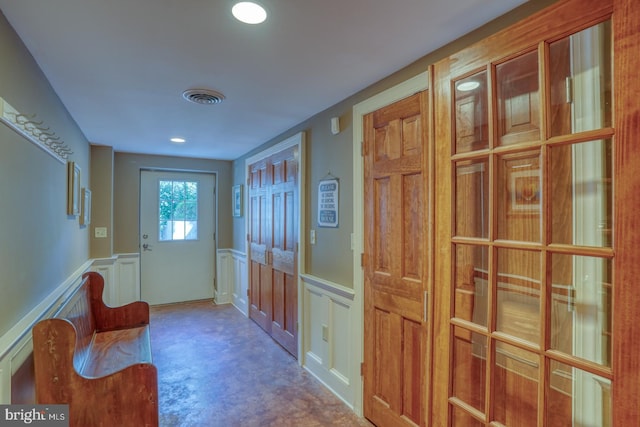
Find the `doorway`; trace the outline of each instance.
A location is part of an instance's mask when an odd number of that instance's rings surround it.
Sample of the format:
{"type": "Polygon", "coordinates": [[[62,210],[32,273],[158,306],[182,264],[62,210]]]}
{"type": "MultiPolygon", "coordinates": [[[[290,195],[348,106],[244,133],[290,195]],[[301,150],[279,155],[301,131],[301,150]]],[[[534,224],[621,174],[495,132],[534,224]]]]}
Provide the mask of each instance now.
{"type": "Polygon", "coordinates": [[[152,305],[204,299],[213,299],[215,282],[215,175],[210,173],[195,173],[168,171],[157,171],[141,170],[140,231],[141,271],[141,298],[152,305]]]}

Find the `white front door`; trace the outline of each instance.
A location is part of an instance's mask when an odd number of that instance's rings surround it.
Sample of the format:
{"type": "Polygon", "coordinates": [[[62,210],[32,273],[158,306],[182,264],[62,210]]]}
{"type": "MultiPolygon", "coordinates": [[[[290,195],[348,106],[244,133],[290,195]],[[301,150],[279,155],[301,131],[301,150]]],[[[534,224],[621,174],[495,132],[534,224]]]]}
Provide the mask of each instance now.
{"type": "Polygon", "coordinates": [[[214,174],[159,171],[141,171],[140,241],[141,261],[141,299],[152,305],[204,299],[214,299],[215,258],[215,199],[214,195],[215,179],[214,174]]]}

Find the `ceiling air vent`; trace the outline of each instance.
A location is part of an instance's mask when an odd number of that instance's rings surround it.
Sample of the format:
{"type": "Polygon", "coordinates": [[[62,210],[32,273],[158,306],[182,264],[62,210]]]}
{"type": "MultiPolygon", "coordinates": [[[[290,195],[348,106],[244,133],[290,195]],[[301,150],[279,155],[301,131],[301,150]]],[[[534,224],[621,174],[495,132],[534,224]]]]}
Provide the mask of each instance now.
{"type": "Polygon", "coordinates": [[[205,89],[190,89],[182,92],[182,97],[188,101],[198,104],[208,105],[219,104],[225,99],[224,95],[216,91],[205,89]]]}

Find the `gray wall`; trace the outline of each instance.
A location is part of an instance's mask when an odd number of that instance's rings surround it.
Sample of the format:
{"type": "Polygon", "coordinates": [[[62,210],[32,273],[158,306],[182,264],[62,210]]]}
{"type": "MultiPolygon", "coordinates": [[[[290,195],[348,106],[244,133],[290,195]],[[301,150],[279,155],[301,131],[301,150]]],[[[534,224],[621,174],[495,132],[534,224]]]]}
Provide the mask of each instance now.
{"type": "MultiPolygon", "coordinates": [[[[0,124],[0,336],[6,332],[85,262],[89,256],[88,227],[80,227],[78,218],[66,215],[66,165],[59,162],[3,124],[0,124]]],[[[38,66],[2,14],[0,16],[0,96],[20,112],[35,114],[75,152],[70,158],[81,167],[81,187],[87,187],[90,170],[89,157],[89,144],[58,98],[38,66]]]]}
{"type": "MultiPolygon", "coordinates": [[[[353,163],[352,140],[353,129],[352,122],[352,110],[353,106],[385,90],[409,79],[427,70],[430,65],[518,21],[555,2],[557,0],[531,0],[522,6],[436,51],[431,53],[379,82],[346,99],[282,134],[268,141],[260,147],[235,160],[233,174],[234,184],[243,183],[245,159],[301,131],[305,131],[307,138],[307,151],[306,190],[307,198],[304,202],[307,213],[305,233],[308,237],[310,228],[316,229],[317,245],[311,245],[307,241],[305,267],[307,273],[329,280],[348,287],[353,287],[353,255],[350,249],[350,235],[353,231],[353,190],[352,167],[353,163]],[[328,173],[340,178],[340,208],[338,229],[318,228],[316,224],[317,206],[317,182],[328,173]],[[330,133],[330,117],[340,116],[342,132],[335,136],[330,133]]],[[[234,232],[233,243],[236,250],[245,251],[245,239],[246,233],[244,220],[234,220],[233,227],[234,232]]]]}
{"type": "Polygon", "coordinates": [[[92,192],[92,212],[89,236],[90,242],[90,254],[91,258],[107,258],[113,256],[113,242],[112,233],[108,233],[108,238],[95,238],[94,227],[105,227],[109,230],[113,230],[113,185],[114,163],[114,153],[112,147],[92,145],[90,153],[91,163],[91,184],[90,188],[92,192]]]}
{"type": "Polygon", "coordinates": [[[130,253],[139,252],[139,194],[140,169],[164,169],[185,171],[216,172],[218,192],[217,204],[218,208],[218,229],[217,242],[218,248],[230,248],[232,244],[231,199],[232,163],[229,161],[148,155],[115,152],[114,160],[114,214],[113,241],[114,253],[130,253]]]}

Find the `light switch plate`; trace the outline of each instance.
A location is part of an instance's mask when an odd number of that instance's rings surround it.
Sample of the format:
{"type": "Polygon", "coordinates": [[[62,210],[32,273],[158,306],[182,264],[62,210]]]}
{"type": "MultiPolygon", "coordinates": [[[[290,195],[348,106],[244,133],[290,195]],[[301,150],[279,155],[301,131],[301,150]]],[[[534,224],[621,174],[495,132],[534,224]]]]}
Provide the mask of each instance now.
{"type": "Polygon", "coordinates": [[[94,232],[95,238],[106,238],[107,236],[107,227],[95,227],[94,232]]]}

